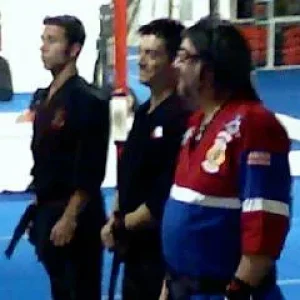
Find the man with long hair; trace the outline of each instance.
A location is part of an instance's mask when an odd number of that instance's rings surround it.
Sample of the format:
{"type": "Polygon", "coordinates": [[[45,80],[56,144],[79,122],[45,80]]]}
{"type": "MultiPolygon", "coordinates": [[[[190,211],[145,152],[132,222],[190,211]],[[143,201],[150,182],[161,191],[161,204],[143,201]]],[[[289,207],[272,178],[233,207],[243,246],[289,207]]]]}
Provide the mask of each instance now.
{"type": "MultiPolygon", "coordinates": [[[[184,32],[182,43],[175,62],[179,75],[178,89],[189,107],[196,110],[190,120],[188,129],[183,140],[174,182],[165,208],[162,226],[163,250],[167,268],[166,286],[169,293],[168,299],[180,300],[224,299],[224,295],[230,300],[270,299],[275,300],[283,298],[276,284],[275,264],[280,254],[289,229],[290,197],[291,180],[288,157],[290,144],[286,131],[271,112],[265,108],[251,84],[251,75],[252,67],[249,47],[239,31],[229,22],[209,17],[201,20],[184,32]]],[[[167,296],[163,292],[162,299],[167,296]]]]}

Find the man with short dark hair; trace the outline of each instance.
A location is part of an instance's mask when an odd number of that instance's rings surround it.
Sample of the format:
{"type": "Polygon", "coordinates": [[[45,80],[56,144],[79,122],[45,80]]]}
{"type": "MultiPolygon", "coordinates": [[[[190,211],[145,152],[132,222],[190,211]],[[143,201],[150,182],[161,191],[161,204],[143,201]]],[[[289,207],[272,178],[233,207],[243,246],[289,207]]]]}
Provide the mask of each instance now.
{"type": "Polygon", "coordinates": [[[42,37],[41,55],[45,68],[53,74],[53,80],[48,88],[39,93],[34,105],[34,129],[32,143],[32,148],[34,163],[32,171],[34,188],[36,195],[37,211],[30,234],[39,259],[45,267],[50,279],[53,300],[100,300],[100,288],[102,253],[101,241],[99,237],[99,231],[105,222],[105,215],[103,201],[100,191],[100,187],[104,178],[109,132],[109,120],[108,101],[100,101],[103,96],[78,75],[76,62],[85,40],[85,33],[84,28],[80,20],[72,16],[47,17],[44,21],[45,28],[42,37]]]}
{"type": "MultiPolygon", "coordinates": [[[[181,136],[185,129],[186,112],[182,109],[181,99],[176,94],[177,75],[173,67],[173,62],[181,41],[181,34],[183,27],[179,22],[167,19],[159,19],[141,27],[139,31],[140,37],[139,55],[140,81],[151,89],[151,96],[149,101],[140,106],[136,112],[133,126],[123,150],[119,166],[118,193],[115,209],[123,218],[124,231],[120,237],[125,244],[126,251],[124,257],[125,267],[123,285],[123,300],[157,300],[159,296],[165,271],[161,253],[160,238],[160,224],[165,200],[168,195],[173,176],[175,163],[181,140],[181,136]]],[[[108,248],[118,250],[119,239],[114,235],[113,227],[116,221],[113,214],[106,225],[102,230],[101,234],[104,245],[108,248]]]]}
{"type": "Polygon", "coordinates": [[[179,75],[178,89],[190,108],[196,109],[190,120],[188,129],[185,135],[177,164],[175,179],[170,195],[165,207],[162,225],[162,242],[167,271],[166,285],[161,298],[175,300],[220,300],[225,298],[231,300],[270,299],[274,300],[283,299],[276,283],[275,264],[281,252],[289,229],[291,180],[288,156],[290,144],[286,131],[271,112],[264,107],[251,84],[251,73],[252,67],[249,47],[239,31],[228,22],[209,17],[201,20],[184,32],[182,43],[175,62],[179,75]]]}

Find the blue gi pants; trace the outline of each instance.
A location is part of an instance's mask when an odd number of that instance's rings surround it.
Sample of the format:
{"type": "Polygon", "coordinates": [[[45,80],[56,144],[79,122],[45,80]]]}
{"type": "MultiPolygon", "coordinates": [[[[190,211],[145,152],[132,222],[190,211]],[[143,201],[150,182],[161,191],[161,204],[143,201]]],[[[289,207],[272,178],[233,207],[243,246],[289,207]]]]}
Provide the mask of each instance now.
{"type": "MultiPolygon", "coordinates": [[[[252,296],[252,300],[283,300],[285,299],[282,294],[278,286],[276,285],[272,285],[274,286],[271,286],[267,289],[252,296]]],[[[170,295],[170,296],[169,300],[224,300],[225,298],[224,296],[220,295],[202,295],[198,294],[200,295],[195,295],[191,296],[187,295],[182,296],[176,295],[170,295]]]]}

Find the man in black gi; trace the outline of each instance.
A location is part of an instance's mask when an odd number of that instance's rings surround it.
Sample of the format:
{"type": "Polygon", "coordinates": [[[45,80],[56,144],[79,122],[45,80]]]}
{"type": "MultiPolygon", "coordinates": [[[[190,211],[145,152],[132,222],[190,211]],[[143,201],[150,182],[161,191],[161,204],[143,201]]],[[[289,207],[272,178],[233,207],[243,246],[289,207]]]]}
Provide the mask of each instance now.
{"type": "Polygon", "coordinates": [[[76,62],[85,40],[85,32],[81,21],[74,17],[65,15],[61,16],[46,18],[44,22],[45,27],[43,31],[41,52],[44,65],[53,75],[53,81],[35,104],[34,132],[31,146],[34,160],[32,172],[37,201],[37,213],[30,233],[39,259],[45,267],[50,279],[53,300],[100,300],[100,287],[102,252],[99,230],[105,223],[105,215],[103,201],[100,191],[100,186],[104,178],[109,134],[109,120],[108,101],[101,101],[101,94],[93,88],[77,74],[76,62]]]}
{"type": "MultiPolygon", "coordinates": [[[[160,225],[164,202],[168,195],[173,177],[175,162],[181,142],[181,138],[185,128],[186,114],[182,109],[180,99],[176,93],[176,87],[177,77],[172,64],[181,41],[181,33],[183,26],[176,21],[167,19],[159,19],[139,28],[140,40],[139,53],[140,81],[151,89],[151,98],[137,110],[133,126],[123,150],[119,166],[118,195],[116,200],[115,211],[119,211],[119,215],[123,216],[125,232],[119,237],[125,242],[127,251],[124,258],[125,268],[123,287],[123,300],[157,300],[160,294],[164,273],[164,265],[162,260],[160,242],[160,225]]],[[[121,250],[115,245],[119,243],[113,233],[116,220],[113,214],[100,233],[104,244],[109,249],[121,250]]]]}

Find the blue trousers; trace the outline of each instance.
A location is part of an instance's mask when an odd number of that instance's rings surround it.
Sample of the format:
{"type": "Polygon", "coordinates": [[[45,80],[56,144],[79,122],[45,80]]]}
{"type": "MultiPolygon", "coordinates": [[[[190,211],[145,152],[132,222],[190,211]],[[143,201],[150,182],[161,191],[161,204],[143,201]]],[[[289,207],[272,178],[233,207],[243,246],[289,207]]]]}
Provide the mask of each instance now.
{"type": "MultiPolygon", "coordinates": [[[[252,296],[252,300],[283,300],[285,299],[282,294],[279,287],[277,285],[273,285],[268,289],[262,292],[256,294],[252,296]]],[[[171,296],[170,300],[224,300],[225,298],[224,296],[220,295],[197,295],[182,297],[177,298],[174,294],[173,297],[171,296]]]]}

